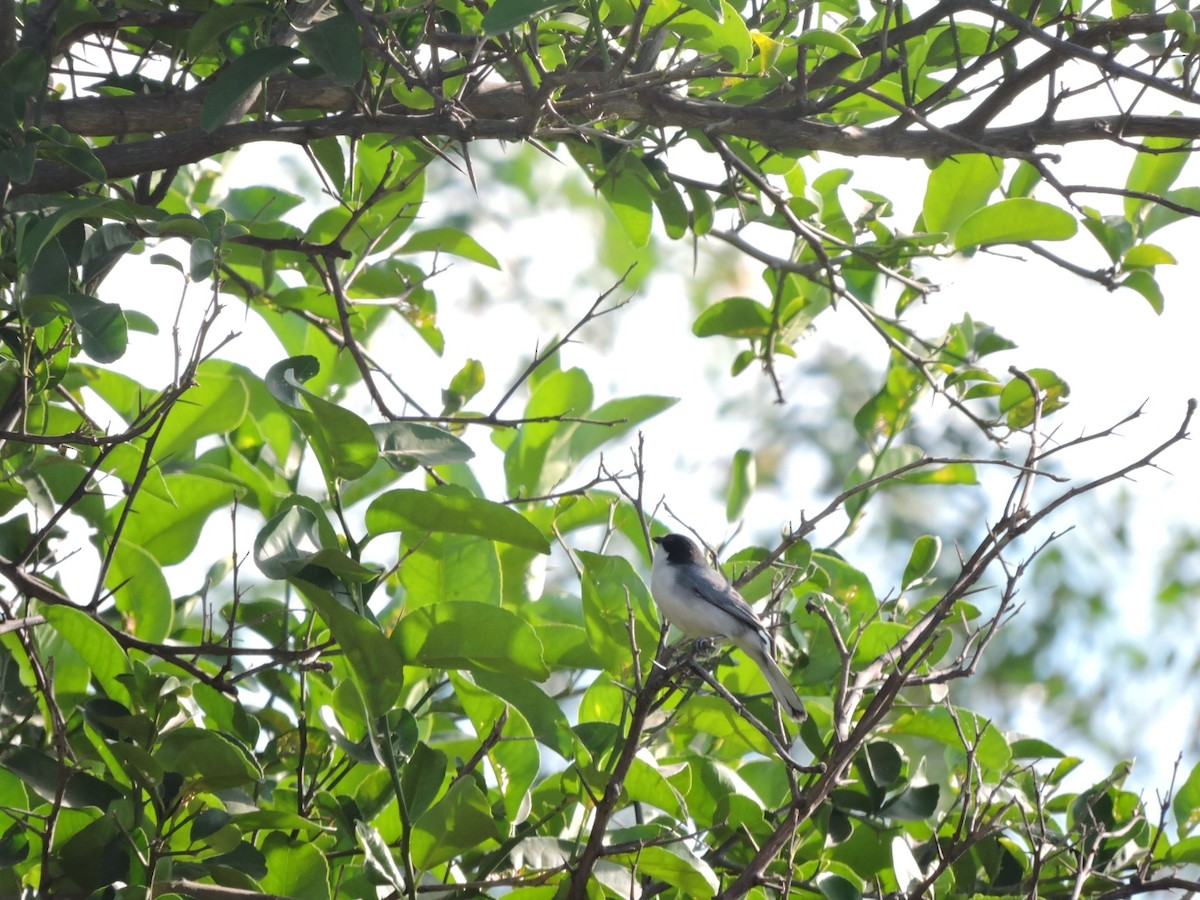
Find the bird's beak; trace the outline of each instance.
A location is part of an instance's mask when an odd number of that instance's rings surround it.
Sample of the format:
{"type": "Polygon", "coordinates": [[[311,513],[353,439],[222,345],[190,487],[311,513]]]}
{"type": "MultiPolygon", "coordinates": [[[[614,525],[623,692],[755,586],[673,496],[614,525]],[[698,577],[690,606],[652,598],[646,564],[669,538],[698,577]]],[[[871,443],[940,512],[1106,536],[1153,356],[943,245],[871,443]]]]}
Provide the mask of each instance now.
{"type": "Polygon", "coordinates": [[[652,542],[657,545],[661,545],[663,538],[662,536],[657,536],[652,538],[652,542]]]}

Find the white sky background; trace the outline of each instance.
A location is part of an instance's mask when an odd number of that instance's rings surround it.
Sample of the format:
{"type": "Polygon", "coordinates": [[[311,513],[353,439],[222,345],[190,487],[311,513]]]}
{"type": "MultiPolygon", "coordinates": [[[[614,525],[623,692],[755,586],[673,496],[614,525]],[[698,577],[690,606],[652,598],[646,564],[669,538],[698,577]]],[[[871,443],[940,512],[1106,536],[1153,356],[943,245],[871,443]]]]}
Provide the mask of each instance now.
{"type": "MultiPolygon", "coordinates": [[[[1200,222],[1177,224],[1155,235],[1182,263],[1156,272],[1167,300],[1161,317],[1129,289],[1111,294],[1020,250],[1026,262],[980,253],[967,263],[948,263],[932,273],[943,289],[906,317],[923,334],[936,334],[968,312],[1016,342],[1019,349],[988,359],[992,371],[1049,364],[1072,385],[1071,405],[1054,418],[1064,439],[1108,426],[1148,399],[1145,417],[1122,428],[1122,438],[1092,444],[1072,457],[1072,474],[1099,474],[1142,454],[1176,430],[1188,397],[1200,394],[1200,309],[1198,304],[1200,222]]],[[[563,352],[562,367],[582,366],[591,376],[599,401],[645,392],[681,397],[679,405],[645,425],[648,499],[665,497],[674,512],[716,545],[729,533],[721,491],[735,450],[759,445],[751,419],[726,414],[730,404],[775,416],[769,383],[753,368],[732,381],[727,367],[742,345],[722,339],[699,340],[690,333],[696,311],[682,282],[691,274],[687,241],[675,245],[674,270],[650,281],[623,310],[590,326],[563,352]]],[[[488,386],[470,408],[489,409],[534,351],[534,342],[562,334],[613,281],[597,265],[598,221],[568,214],[563,203],[549,202],[535,219],[509,220],[486,182],[478,204],[488,220],[471,232],[508,267],[499,274],[461,260],[434,282],[447,349],[439,359],[408,329],[386,331],[395,346],[372,345],[371,350],[428,409],[440,408],[439,392],[468,357],[483,360],[488,386]],[[508,297],[516,288],[529,302],[480,303],[479,293],[508,297]],[[510,263],[528,256],[519,272],[510,263]]],[[[1156,558],[1174,524],[1196,527],[1195,502],[1200,495],[1200,462],[1194,443],[1175,447],[1163,461],[1173,474],[1145,471],[1138,478],[1133,533],[1139,569],[1117,574],[1127,634],[1144,634],[1149,649],[1156,636],[1147,632],[1156,558]]],[[[757,493],[746,510],[746,540],[766,535],[829,502],[803,467],[818,462],[813,451],[794,447],[781,486],[757,493]]],[[[837,159],[804,162],[809,178],[842,164],[856,171],[850,187],[876,190],[896,202],[895,227],[910,228],[920,209],[927,169],[921,162],[837,159]]],[[[179,299],[179,275],[142,257],[126,260],[105,286],[104,297],[169,323],[179,299]]],[[[1197,716],[1196,699],[1164,682],[1164,694],[1176,695],[1174,716],[1147,725],[1146,758],[1131,780],[1150,789],[1166,787],[1172,761],[1197,716]]],[[[221,354],[262,372],[285,355],[267,328],[230,299],[212,336],[240,330],[243,335],[221,354]]],[[[289,172],[304,171],[304,159],[287,148],[263,145],[236,155],[225,173],[226,187],[271,182],[291,190],[289,172]]],[[[874,334],[848,309],[825,314],[799,352],[826,342],[855,350],[882,365],[885,357],[874,334]]],[[[1096,143],[1073,148],[1057,171],[1065,181],[1120,183],[1130,159],[1096,143]]],[[[174,367],[166,339],[132,335],[130,353],[118,367],[152,387],[164,385],[174,367]]],[[[171,583],[178,594],[196,588],[208,563],[228,550],[228,519],[218,515],[210,521],[198,570],[178,566],[171,583]]],[[[503,493],[500,457],[482,431],[466,436],[480,457],[477,472],[496,497],[503,493]]],[[[748,267],[714,288],[709,303],[738,292],[768,299],[754,267],[748,267]]],[[[806,401],[802,361],[780,360],[780,372],[792,409],[806,401]]],[[[1061,246],[1068,257],[1097,266],[1105,259],[1081,228],[1081,237],[1061,246]]],[[[893,587],[906,560],[884,561],[868,574],[881,595],[893,587]]],[[[1033,696],[1027,710],[1007,727],[1041,734],[1040,710],[1033,696]]],[[[197,318],[209,291],[202,285],[189,288],[185,320],[197,318]]],[[[447,196],[431,195],[423,214],[432,223],[450,213],[447,196]]],[[[1060,530],[1076,524],[1081,532],[1099,523],[1072,522],[1070,506],[1051,525],[1060,530]]],[[[1120,200],[1085,196],[1081,202],[1111,210],[1120,200]]],[[[628,455],[611,449],[607,456],[617,468],[627,468],[628,455]]],[[[945,403],[933,400],[922,415],[943,415],[945,403]]],[[[567,484],[585,482],[595,469],[584,466],[567,484]]],[[[1176,186],[1199,181],[1194,162],[1176,186]]],[[[1088,775],[1099,776],[1108,766],[1094,757],[1088,775]]],[[[525,399],[519,395],[505,412],[518,415],[525,399]]],[[[702,254],[723,246],[710,239],[699,246],[702,254]]],[[[243,533],[239,545],[248,551],[254,535],[243,533]]],[[[856,195],[842,189],[848,212],[856,195]]],[[[544,168],[555,178],[556,164],[545,159],[544,168]]],[[[298,210],[291,218],[306,222],[310,213],[298,210]]],[[[576,178],[568,157],[561,171],[576,178]]],[[[1090,748],[1063,748],[1094,756],[1090,748]]]]}

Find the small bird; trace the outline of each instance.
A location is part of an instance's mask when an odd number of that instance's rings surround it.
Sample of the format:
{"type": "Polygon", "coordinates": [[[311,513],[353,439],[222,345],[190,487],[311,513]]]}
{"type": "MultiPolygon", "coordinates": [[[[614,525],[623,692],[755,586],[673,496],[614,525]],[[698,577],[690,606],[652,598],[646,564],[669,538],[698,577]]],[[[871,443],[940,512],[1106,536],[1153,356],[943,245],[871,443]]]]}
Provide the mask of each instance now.
{"type": "Polygon", "coordinates": [[[664,616],[688,637],[717,637],[728,639],[747,654],[761,670],[778,702],[794,720],[803,721],[807,716],[805,707],[787,677],[774,660],[766,628],[750,606],[723,575],[709,566],[695,543],[683,534],[670,534],[652,539],[659,546],[654,554],[651,577],[652,596],[664,616]]]}

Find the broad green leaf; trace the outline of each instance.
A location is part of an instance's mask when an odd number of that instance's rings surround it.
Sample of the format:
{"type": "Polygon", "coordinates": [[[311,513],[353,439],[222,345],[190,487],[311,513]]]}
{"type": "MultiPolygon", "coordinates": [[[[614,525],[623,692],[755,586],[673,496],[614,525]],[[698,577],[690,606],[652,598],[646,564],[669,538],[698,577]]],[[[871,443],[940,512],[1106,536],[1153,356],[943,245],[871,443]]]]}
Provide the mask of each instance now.
{"type": "Polygon", "coordinates": [[[311,355],[297,355],[272,365],[264,379],[271,394],[286,408],[293,419],[309,438],[320,465],[328,480],[359,478],[368,473],[378,458],[379,452],[374,431],[363,419],[344,407],[326,400],[302,386],[320,372],[320,362],[311,355]]]}
{"type": "Polygon", "coordinates": [[[267,874],[256,881],[263,892],[296,900],[330,900],[329,874],[329,863],[319,847],[309,842],[293,839],[281,832],[275,831],[267,834],[261,847],[266,861],[267,874]]]}
{"type": "Polygon", "coordinates": [[[922,535],[915,542],[904,571],[901,584],[902,589],[906,590],[914,584],[927,576],[934,568],[940,555],[941,549],[941,539],[933,535],[922,535]]]}
{"type": "MultiPolygon", "coordinates": [[[[1009,427],[1015,429],[1024,428],[1032,423],[1036,407],[1032,393],[1027,382],[1021,378],[1015,377],[1006,384],[1001,393],[999,404],[1000,412],[1005,415],[1009,427]]],[[[1035,368],[1026,373],[1038,387],[1042,400],[1041,415],[1046,415],[1065,406],[1070,392],[1070,386],[1049,369],[1035,368]]]]}
{"type": "Polygon", "coordinates": [[[565,0],[498,0],[492,3],[483,17],[482,26],[485,35],[494,35],[513,30],[541,13],[557,7],[565,5],[565,0]]]}
{"type": "Polygon", "coordinates": [[[68,225],[82,217],[102,215],[111,202],[103,198],[89,197],[70,200],[62,204],[56,211],[41,219],[19,238],[17,259],[18,271],[28,272],[45,246],[68,225]]]}
{"type": "Polygon", "coordinates": [[[322,618],[348,660],[355,675],[358,687],[368,714],[374,717],[384,716],[394,707],[404,684],[403,661],[394,644],[380,629],[378,625],[341,604],[327,591],[297,577],[293,582],[322,618]]]}
{"type": "Polygon", "coordinates": [[[18,746],[8,748],[0,759],[0,766],[13,773],[39,797],[49,802],[55,802],[61,789],[61,798],[64,806],[70,809],[93,807],[106,811],[110,804],[122,797],[116,788],[84,771],[76,771],[68,777],[64,789],[63,776],[69,772],[62,767],[59,762],[31,747],[18,746]]]}
{"type": "Polygon", "coordinates": [[[374,431],[364,419],[342,406],[305,391],[305,401],[312,412],[331,455],[330,468],[338,478],[352,480],[367,475],[378,458],[379,452],[374,431]]]}
{"type": "Polygon", "coordinates": [[[568,457],[572,463],[579,464],[590,453],[628,433],[638,425],[678,403],[678,398],[647,395],[612,400],[604,403],[589,412],[586,418],[599,422],[613,422],[609,425],[578,423],[570,435],[568,457]]]}
{"type": "Polygon", "coordinates": [[[630,160],[626,160],[616,165],[596,181],[596,187],[602,197],[607,201],[631,244],[636,248],[642,248],[648,244],[651,232],[653,204],[649,173],[640,164],[630,160]]]}
{"type": "Polygon", "coordinates": [[[380,454],[388,465],[399,472],[409,472],[420,466],[442,465],[468,461],[474,457],[474,451],[464,442],[447,431],[430,425],[404,422],[388,422],[371,425],[377,441],[380,454]]]}
{"type": "Polygon", "coordinates": [[[757,473],[754,455],[751,451],[743,448],[735,452],[730,471],[729,484],[726,494],[726,521],[733,522],[741,517],[756,485],[757,473]]]}
{"type": "Polygon", "coordinates": [[[981,765],[993,772],[1000,772],[1011,764],[1012,753],[1005,739],[992,723],[977,714],[961,708],[956,709],[957,726],[947,710],[936,708],[904,712],[893,724],[891,729],[892,735],[908,735],[924,737],[935,740],[954,751],[965,755],[968,749],[963,746],[964,737],[969,744],[976,744],[975,757],[981,765]]]}
{"type": "MultiPolygon", "coordinates": [[[[1160,204],[1154,204],[1146,215],[1140,232],[1143,237],[1147,236],[1165,226],[1188,217],[1189,213],[1169,208],[1160,204]]],[[[1168,191],[1163,197],[1178,206],[1192,211],[1191,215],[1200,214],[1200,187],[1186,187],[1168,191]]]]}
{"type": "Polygon", "coordinates": [[[70,607],[45,605],[41,612],[50,626],[77,651],[87,664],[92,675],[108,697],[124,704],[129,704],[129,693],[118,677],[130,673],[129,659],[117,641],[105,627],[81,610],[70,607]]]}
{"type": "Polygon", "coordinates": [[[411,845],[414,862],[424,870],[450,859],[467,850],[475,850],[487,842],[500,840],[503,836],[489,802],[472,778],[463,778],[454,783],[444,797],[414,823],[411,845]]]}
{"type": "Polygon", "coordinates": [[[395,489],[380,496],[372,502],[366,513],[366,525],[372,535],[401,531],[427,531],[474,535],[548,554],[551,547],[539,530],[527,519],[509,507],[456,491],[449,487],[441,487],[425,491],[410,489],[395,489]]]}
{"type": "Polygon", "coordinates": [[[1189,834],[1200,824],[1200,762],[1191,769],[1186,779],[1176,792],[1172,800],[1172,810],[1181,836],[1189,834]]]}
{"type": "Polygon", "coordinates": [[[554,421],[558,416],[581,417],[588,415],[594,399],[590,381],[583,369],[573,368],[565,371],[556,370],[543,377],[534,388],[524,414],[529,419],[548,419],[552,421],[523,423],[517,430],[517,435],[505,452],[505,470],[509,496],[538,496],[550,490],[568,476],[574,468],[570,451],[570,441],[579,426],[578,422],[554,421]]]}
{"type": "Polygon", "coordinates": [[[379,831],[362,820],[357,820],[355,824],[355,832],[364,857],[364,863],[370,873],[382,884],[389,885],[396,896],[402,896],[405,892],[405,880],[386,842],[379,831]]]}
{"type": "Polygon", "coordinates": [[[795,40],[796,44],[802,46],[815,46],[822,47],[859,59],[862,55],[857,46],[847,37],[840,33],[818,28],[803,31],[795,40]]]}
{"type": "Polygon", "coordinates": [[[759,302],[746,297],[730,297],[716,303],[704,310],[697,318],[693,326],[693,333],[700,338],[719,335],[731,337],[756,338],[765,336],[769,331],[771,323],[771,310],[759,302]]]}
{"type": "Polygon", "coordinates": [[[86,295],[69,293],[62,297],[80,331],[82,347],[89,356],[98,363],[111,363],[125,355],[128,342],[128,328],[122,309],[115,304],[107,303],[86,295]]]}
{"type": "Polygon", "coordinates": [[[520,817],[528,799],[528,792],[533,785],[541,768],[540,750],[535,744],[533,731],[519,708],[507,705],[493,694],[481,688],[461,673],[453,672],[448,676],[457,696],[477,735],[487,733],[508,713],[500,727],[500,739],[488,753],[488,760],[503,802],[504,818],[510,821],[520,817]]]}
{"type": "MultiPolygon", "coordinates": [[[[310,567],[322,569],[340,579],[350,582],[367,582],[377,577],[377,572],[351,558],[338,548],[338,540],[329,534],[328,522],[320,511],[307,504],[291,500],[283,502],[281,510],[265,524],[256,537],[254,548],[255,563],[268,578],[282,579],[301,574],[310,567]]],[[[312,572],[305,577],[316,577],[312,572]]]]}
{"type": "Polygon", "coordinates": [[[441,532],[423,532],[416,537],[413,547],[404,553],[404,561],[399,573],[399,579],[405,590],[405,603],[408,610],[449,600],[470,600],[499,605],[502,598],[501,566],[495,543],[490,540],[474,536],[441,532]]]}
{"type": "Polygon", "coordinates": [[[299,31],[298,35],[302,50],[338,84],[352,88],[362,76],[364,60],[363,42],[353,15],[343,8],[334,15],[299,31]]]}
{"type": "MultiPolygon", "coordinates": [[[[1152,137],[1146,139],[1143,146],[1150,152],[1139,153],[1135,158],[1127,177],[1125,187],[1127,191],[1156,195],[1165,195],[1182,170],[1190,155],[1187,149],[1191,142],[1185,139],[1152,137]]],[[[1151,201],[1135,197],[1126,197],[1124,201],[1125,218],[1134,224],[1154,206],[1151,201]]]]}
{"type": "Polygon", "coordinates": [[[1135,268],[1151,268],[1158,265],[1173,265],[1178,262],[1173,255],[1165,249],[1157,245],[1142,243],[1131,248],[1124,256],[1122,263],[1126,269],[1135,268]]]}
{"type": "Polygon", "coordinates": [[[1161,315],[1165,306],[1165,299],[1161,287],[1150,271],[1144,270],[1138,270],[1127,275],[1120,283],[1121,287],[1126,287],[1139,293],[1148,301],[1155,313],[1161,315]]]}
{"type": "Polygon", "coordinates": [[[476,670],[473,674],[476,685],[519,710],[529,724],[538,741],[569,761],[573,758],[576,745],[574,734],[560,705],[543,690],[525,678],[509,674],[480,670],[476,670]]]}
{"type": "Polygon", "coordinates": [[[1027,198],[1014,198],[999,201],[972,214],[960,226],[955,236],[955,247],[959,249],[992,244],[1067,240],[1077,232],[1077,220],[1068,212],[1051,204],[1027,198]]]}
{"type": "Polygon", "coordinates": [[[1000,184],[1002,173],[1002,161],[983,154],[965,154],[943,160],[929,175],[923,203],[922,214],[925,230],[932,232],[945,232],[952,238],[963,221],[983,207],[1000,184]]]}
{"type": "Polygon", "coordinates": [[[550,675],[543,660],[541,643],[530,626],[508,610],[488,604],[468,601],[447,601],[442,603],[419,608],[402,617],[391,638],[405,665],[418,665],[436,669],[462,669],[504,673],[541,681],[550,675]]]}
{"type": "Polygon", "coordinates": [[[631,801],[647,803],[662,810],[678,820],[685,819],[687,814],[680,795],[665,777],[659,767],[659,763],[646,749],[637,752],[626,779],[625,788],[631,801]]]}
{"type": "Polygon", "coordinates": [[[1011,742],[1011,748],[1014,759],[1061,759],[1066,755],[1055,746],[1043,740],[1035,738],[1019,738],[1011,742]]]}
{"type": "MultiPolygon", "coordinates": [[[[174,565],[188,558],[195,549],[200,532],[209,515],[218,509],[230,507],[236,497],[243,493],[243,489],[222,480],[191,473],[173,473],[165,476],[163,482],[173,501],[142,491],[134,499],[134,513],[126,519],[122,536],[124,540],[142,547],[162,565],[174,565]]],[[[114,528],[121,508],[119,504],[109,515],[114,528]]]]}
{"type": "MultiPolygon", "coordinates": [[[[732,66],[740,68],[750,60],[754,51],[754,44],[745,20],[739,10],[724,0],[719,0],[721,8],[720,16],[693,8],[671,18],[659,12],[659,18],[665,18],[667,27],[687,39],[687,46],[702,53],[716,54],[732,66]]],[[[664,8],[665,13],[673,12],[672,3],[652,4],[664,8]]],[[[647,21],[653,20],[655,16],[648,16],[647,21]]]]}
{"type": "Polygon", "coordinates": [[[255,49],[235,59],[219,73],[206,93],[201,110],[199,122],[203,131],[210,132],[224,124],[237,105],[261,82],[270,76],[282,71],[299,56],[299,52],[290,47],[276,45],[255,49]]]}
{"type": "Polygon", "coordinates": [[[634,658],[634,652],[630,645],[630,616],[633,616],[633,632],[642,665],[647,665],[653,657],[659,634],[658,619],[653,611],[653,604],[645,584],[625,558],[580,551],[579,558],[583,566],[581,581],[585,626],[593,648],[603,661],[605,670],[617,678],[626,678],[634,658]]]}
{"type": "Polygon", "coordinates": [[[250,785],[261,779],[263,773],[254,759],[252,750],[236,743],[216,732],[188,725],[171,729],[162,736],[154,753],[155,760],[166,771],[179,773],[186,777],[200,779],[205,790],[218,791],[250,785]]]}
{"type": "Polygon", "coordinates": [[[117,609],[121,612],[126,630],[142,640],[156,643],[164,641],[171,632],[174,615],[174,608],[170,588],[159,564],[144,547],[120,539],[106,576],[105,584],[112,592],[117,609]]]}
{"type": "Polygon", "coordinates": [[[186,45],[189,56],[198,57],[204,54],[219,37],[239,25],[265,16],[267,11],[266,7],[256,4],[245,3],[226,6],[217,5],[205,11],[188,31],[186,45]]]}
{"type": "Polygon", "coordinates": [[[443,227],[415,233],[395,252],[399,254],[422,252],[435,252],[456,255],[479,263],[494,269],[500,269],[499,262],[471,236],[457,228],[443,227]]]}
{"type": "Polygon", "coordinates": [[[194,455],[195,445],[200,438],[210,434],[226,434],[236,429],[243,421],[249,408],[249,391],[242,377],[229,371],[224,363],[215,361],[199,366],[194,384],[172,408],[155,444],[155,454],[158,459],[165,460],[181,455],[187,458],[194,455]]]}

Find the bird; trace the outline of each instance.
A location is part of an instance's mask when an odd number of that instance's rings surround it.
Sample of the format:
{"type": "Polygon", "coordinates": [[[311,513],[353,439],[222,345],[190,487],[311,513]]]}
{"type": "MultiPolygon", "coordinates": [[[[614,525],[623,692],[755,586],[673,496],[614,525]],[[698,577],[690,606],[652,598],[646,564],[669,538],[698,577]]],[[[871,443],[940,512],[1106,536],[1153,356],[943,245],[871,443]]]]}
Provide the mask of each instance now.
{"type": "Polygon", "coordinates": [[[728,639],[754,661],[766,679],[777,701],[794,720],[801,723],[807,716],[806,709],[787,677],[775,661],[766,627],[746,601],[721,573],[709,566],[697,545],[688,537],[679,533],[652,538],[657,547],[653,557],[651,577],[651,595],[664,617],[688,637],[710,637],[728,639]]]}

